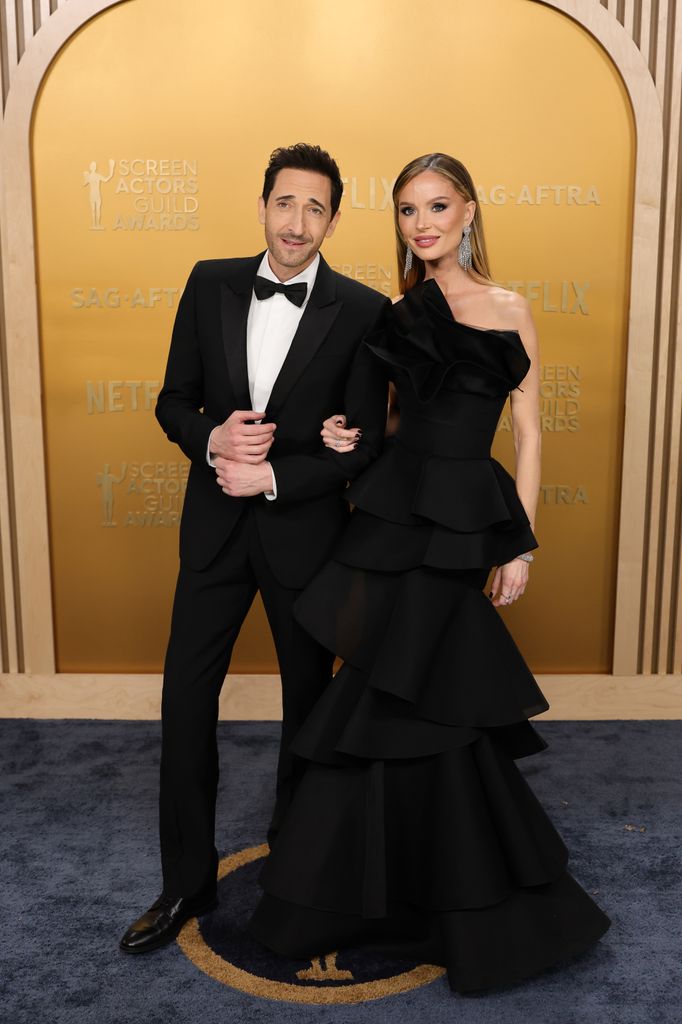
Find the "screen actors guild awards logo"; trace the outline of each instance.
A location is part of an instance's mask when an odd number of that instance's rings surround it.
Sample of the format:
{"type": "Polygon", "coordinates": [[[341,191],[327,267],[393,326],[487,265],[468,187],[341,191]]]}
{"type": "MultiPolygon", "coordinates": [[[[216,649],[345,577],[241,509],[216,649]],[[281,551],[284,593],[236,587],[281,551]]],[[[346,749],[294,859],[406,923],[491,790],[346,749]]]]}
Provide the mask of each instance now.
{"type": "Polygon", "coordinates": [[[115,231],[179,231],[199,229],[199,179],[196,159],[163,157],[118,158],[109,160],[107,173],[100,171],[94,159],[82,173],[82,186],[87,188],[90,208],[90,231],[104,231],[106,227],[102,220],[103,186],[107,184],[107,225],[115,231]]]}
{"type": "Polygon", "coordinates": [[[213,913],[199,919],[193,918],[185,924],[177,939],[179,947],[194,965],[215,980],[239,991],[261,998],[284,1002],[313,1005],[356,1004],[408,992],[443,977],[445,972],[443,967],[398,959],[371,957],[352,949],[330,952],[307,961],[290,960],[270,952],[249,935],[248,918],[258,893],[258,877],[262,860],[270,852],[267,844],[242,850],[221,859],[218,870],[219,907],[213,913]]]}
{"type": "Polygon", "coordinates": [[[83,185],[89,187],[89,197],[91,216],[90,230],[105,230],[101,222],[101,211],[102,205],[101,184],[111,181],[115,168],[115,161],[110,158],[108,175],[101,174],[97,169],[96,161],[91,162],[87,171],[83,171],[83,185]]]}
{"type": "Polygon", "coordinates": [[[310,967],[297,971],[296,976],[299,980],[306,981],[351,981],[355,980],[352,972],[348,970],[343,970],[338,968],[336,962],[338,953],[334,952],[321,957],[313,958],[310,967]]]}
{"type": "Polygon", "coordinates": [[[103,471],[96,474],[96,483],[97,487],[101,488],[102,510],[103,518],[101,526],[105,527],[114,527],[117,525],[113,518],[114,494],[114,485],[118,485],[122,483],[125,478],[127,471],[127,464],[122,462],[120,476],[115,476],[111,473],[109,464],[105,464],[103,471]]]}

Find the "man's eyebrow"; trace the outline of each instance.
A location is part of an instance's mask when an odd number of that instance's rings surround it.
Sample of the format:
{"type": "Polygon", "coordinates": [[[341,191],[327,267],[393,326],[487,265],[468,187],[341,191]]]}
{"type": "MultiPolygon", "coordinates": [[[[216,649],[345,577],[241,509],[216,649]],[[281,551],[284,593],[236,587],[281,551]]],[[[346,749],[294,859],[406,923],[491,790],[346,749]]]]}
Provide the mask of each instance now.
{"type": "MultiPolygon", "coordinates": [[[[324,204],[317,199],[313,197],[309,197],[308,202],[318,207],[323,211],[327,210],[324,204]]],[[[275,201],[292,200],[298,198],[292,194],[287,195],[283,195],[275,197],[275,201]]]]}

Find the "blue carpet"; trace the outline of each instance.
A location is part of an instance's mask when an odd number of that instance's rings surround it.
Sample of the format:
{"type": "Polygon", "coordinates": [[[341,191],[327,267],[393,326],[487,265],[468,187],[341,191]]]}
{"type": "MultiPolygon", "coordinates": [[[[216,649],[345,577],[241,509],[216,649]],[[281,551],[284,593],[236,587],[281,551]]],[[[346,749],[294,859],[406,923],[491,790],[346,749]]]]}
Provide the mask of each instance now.
{"type": "MultiPolygon", "coordinates": [[[[0,851],[3,875],[0,910],[0,1017],[8,1024],[134,1024],[261,1022],[352,1024],[461,1021],[470,1024],[675,1024],[682,1018],[680,973],[682,872],[680,773],[682,722],[541,723],[540,730],[550,743],[549,751],[520,764],[572,851],[572,871],[613,919],[613,927],[596,950],[562,970],[557,969],[518,988],[466,998],[451,995],[443,978],[407,992],[359,1005],[303,1005],[250,996],[204,974],[176,944],[142,958],[119,954],[116,941],[129,922],[156,897],[159,886],[156,822],[159,725],[145,722],[46,722],[0,720],[0,851]]],[[[223,771],[218,812],[218,844],[221,856],[262,844],[271,802],[278,727],[275,723],[222,723],[219,734],[223,771]]],[[[237,873],[249,892],[255,870],[244,867],[237,873]]]]}

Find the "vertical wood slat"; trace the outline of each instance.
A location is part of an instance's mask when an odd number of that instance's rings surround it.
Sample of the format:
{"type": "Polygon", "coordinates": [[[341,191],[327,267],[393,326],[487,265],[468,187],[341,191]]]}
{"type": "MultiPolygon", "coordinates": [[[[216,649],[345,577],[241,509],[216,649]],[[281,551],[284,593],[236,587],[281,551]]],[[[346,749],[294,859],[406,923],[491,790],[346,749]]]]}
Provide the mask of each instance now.
{"type": "Polygon", "coordinates": [[[672,4],[668,32],[672,50],[671,87],[673,98],[670,123],[671,149],[675,148],[676,168],[676,204],[675,211],[676,233],[672,284],[674,300],[670,327],[675,343],[675,361],[671,369],[672,395],[669,493],[668,491],[669,524],[666,542],[669,548],[669,609],[668,616],[669,630],[666,639],[666,672],[674,672],[676,666],[682,665],[682,94],[682,18],[676,4],[672,4]]]}
{"type": "Polygon", "coordinates": [[[2,0],[4,14],[3,35],[3,47],[5,56],[7,72],[10,83],[19,58],[18,54],[17,39],[17,34],[16,11],[14,0],[2,0]]]}
{"type": "Polygon", "coordinates": [[[49,0],[38,0],[39,18],[39,23],[41,26],[45,24],[49,18],[51,13],[49,0]]]}
{"type": "MultiPolygon", "coordinates": [[[[5,344],[6,340],[4,310],[0,300],[0,312],[2,323],[0,330],[0,572],[0,598],[3,606],[0,610],[2,635],[2,656],[10,671],[20,671],[17,645],[18,635],[15,596],[13,533],[11,525],[10,472],[10,446],[6,426],[9,422],[7,366],[5,344]]],[[[2,7],[0,14],[0,51],[2,58],[3,109],[10,89],[13,76],[19,59],[15,0],[0,0],[2,7]]],[[[0,284],[2,284],[2,271],[0,267],[0,284]]],[[[0,203],[3,194],[0,187],[0,203]]]]}
{"type": "Polygon", "coordinates": [[[6,43],[5,12],[3,0],[0,0],[0,101],[0,117],[3,110],[9,89],[9,74],[8,63],[6,53],[6,43]]]}
{"type": "Polygon", "coordinates": [[[663,472],[661,455],[663,443],[663,411],[661,407],[666,379],[661,378],[661,364],[665,362],[666,350],[662,353],[660,346],[655,361],[651,405],[651,414],[654,424],[652,431],[651,459],[647,491],[647,506],[648,526],[645,544],[644,572],[642,582],[642,618],[639,663],[638,670],[645,674],[651,674],[657,655],[658,604],[657,598],[660,558],[660,553],[657,541],[660,529],[661,504],[660,500],[663,472]]]}
{"type": "Polygon", "coordinates": [[[625,30],[630,37],[634,37],[635,9],[635,0],[624,0],[623,9],[623,18],[622,23],[625,30]]]}
{"type": "MultiPolygon", "coordinates": [[[[673,428],[676,432],[678,445],[677,514],[675,527],[677,548],[676,569],[677,573],[673,615],[671,616],[673,633],[671,648],[671,663],[673,667],[678,666],[682,667],[682,421],[673,422],[673,428]]],[[[678,299],[676,330],[678,350],[678,367],[679,375],[676,384],[679,394],[682,389],[682,325],[682,223],[680,224],[680,234],[679,278],[676,283],[678,299]]],[[[677,4],[675,11],[674,27],[676,60],[675,65],[677,71],[673,83],[673,90],[678,94],[682,90],[682,12],[677,4]]],[[[682,206],[682,107],[678,127],[678,194],[682,206]]],[[[680,221],[682,222],[682,210],[680,210],[680,221]]]]}
{"type": "MultiPolygon", "coordinates": [[[[13,568],[13,532],[11,528],[10,494],[9,489],[9,468],[10,446],[6,428],[9,416],[7,386],[7,373],[4,322],[4,310],[2,304],[2,293],[0,289],[0,389],[0,663],[4,672],[15,672],[19,671],[17,618],[15,612],[15,584],[13,568]]],[[[0,287],[2,284],[2,271],[0,266],[0,287]]]]}
{"type": "Polygon", "coordinates": [[[656,82],[656,61],[657,53],[659,6],[660,0],[651,0],[651,5],[649,23],[649,49],[647,58],[650,71],[656,82]]]}
{"type": "Polygon", "coordinates": [[[19,62],[25,50],[26,44],[24,25],[24,0],[14,0],[15,4],[16,33],[17,45],[17,54],[19,62]]]}
{"type": "Polygon", "coordinates": [[[21,0],[23,9],[24,39],[24,49],[26,49],[37,30],[35,19],[34,4],[33,0],[21,0]]]}
{"type": "Polygon", "coordinates": [[[17,642],[18,635],[17,620],[15,612],[15,584],[13,568],[12,543],[12,533],[10,527],[10,518],[9,497],[6,485],[7,477],[7,465],[5,455],[7,449],[3,422],[0,417],[0,635],[0,663],[4,672],[19,672],[19,660],[17,642]]]}
{"type": "Polygon", "coordinates": [[[668,23],[668,10],[670,4],[675,5],[675,0],[658,0],[652,11],[653,16],[651,29],[652,35],[652,43],[655,39],[655,63],[652,71],[661,103],[663,104],[665,85],[666,51],[666,38],[668,23]]]}
{"type": "Polygon", "coordinates": [[[672,631],[676,603],[674,593],[678,581],[675,562],[677,545],[675,530],[678,516],[679,446],[679,424],[682,413],[681,399],[682,371],[678,342],[681,209],[679,153],[680,137],[680,90],[674,86],[682,80],[682,48],[674,33],[675,6],[671,4],[669,23],[666,35],[666,91],[668,152],[667,173],[668,191],[666,232],[670,235],[670,251],[662,269],[669,282],[669,302],[663,310],[662,326],[667,332],[665,434],[663,452],[663,481],[661,527],[659,542],[661,557],[659,600],[659,617],[658,658],[652,666],[653,671],[669,672],[671,647],[674,639],[672,631]]]}
{"type": "Polygon", "coordinates": [[[673,234],[667,213],[669,194],[667,167],[664,167],[663,193],[660,208],[660,243],[658,265],[658,282],[656,332],[653,356],[653,367],[650,416],[651,420],[650,459],[647,483],[647,510],[648,526],[645,544],[644,572],[642,582],[642,617],[640,671],[647,675],[654,672],[658,660],[659,606],[660,565],[662,558],[660,546],[665,508],[663,497],[666,468],[664,464],[664,455],[666,443],[666,370],[668,362],[669,326],[665,310],[670,310],[671,290],[670,276],[666,272],[672,260],[673,234]]]}
{"type": "Polygon", "coordinates": [[[642,8],[643,4],[642,0],[633,0],[633,14],[632,37],[637,47],[640,48],[641,44],[642,12],[642,8]]]}
{"type": "MultiPolygon", "coordinates": [[[[675,383],[677,416],[673,421],[677,449],[676,482],[676,507],[673,527],[674,546],[671,554],[674,570],[671,615],[671,634],[669,648],[669,671],[682,673],[682,414],[680,410],[682,406],[682,259],[678,258],[678,279],[676,283],[678,298],[678,304],[676,322],[677,352],[677,366],[675,383]]],[[[682,162],[682,154],[678,158],[678,168],[682,162]]],[[[682,192],[682,174],[680,174],[680,192],[682,192]]],[[[682,123],[680,129],[680,139],[682,142],[682,123]]]]}
{"type": "Polygon", "coordinates": [[[666,45],[667,21],[662,27],[661,18],[668,15],[668,0],[652,0],[651,20],[653,36],[650,42],[650,55],[655,55],[655,67],[652,71],[664,117],[663,184],[661,199],[661,246],[659,252],[657,308],[657,329],[654,350],[654,370],[651,403],[652,430],[651,435],[651,459],[649,472],[647,500],[648,528],[642,590],[643,597],[640,662],[641,670],[647,674],[656,672],[660,654],[661,594],[664,553],[662,549],[667,505],[664,497],[668,474],[665,456],[667,441],[668,391],[666,378],[668,367],[670,338],[669,323],[671,304],[671,276],[674,230],[670,211],[674,211],[675,191],[671,191],[669,178],[671,81],[666,75],[667,52],[666,45]]]}
{"type": "Polygon", "coordinates": [[[34,21],[33,0],[15,0],[16,6],[17,40],[17,45],[18,59],[21,59],[34,34],[34,21]]]}
{"type": "Polygon", "coordinates": [[[652,5],[651,0],[641,0],[641,10],[638,46],[645,60],[649,63],[649,52],[651,24],[651,11],[652,5]]]}

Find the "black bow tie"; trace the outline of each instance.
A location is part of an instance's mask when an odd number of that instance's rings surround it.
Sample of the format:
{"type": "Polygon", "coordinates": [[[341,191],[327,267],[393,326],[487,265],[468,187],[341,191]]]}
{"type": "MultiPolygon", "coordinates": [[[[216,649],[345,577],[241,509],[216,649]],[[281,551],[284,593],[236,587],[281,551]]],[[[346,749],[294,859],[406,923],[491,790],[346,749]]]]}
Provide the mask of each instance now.
{"type": "Polygon", "coordinates": [[[305,301],[307,292],[307,284],[303,282],[296,283],[289,285],[267,279],[261,276],[256,276],[254,284],[254,292],[258,300],[268,299],[277,292],[284,294],[287,299],[298,307],[301,308],[305,301]]]}

